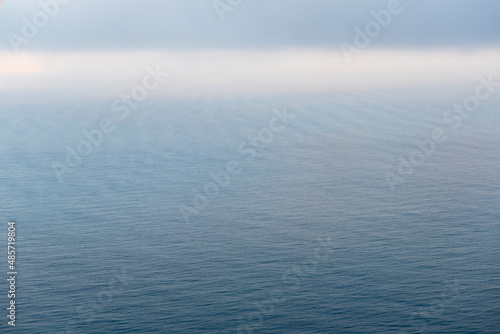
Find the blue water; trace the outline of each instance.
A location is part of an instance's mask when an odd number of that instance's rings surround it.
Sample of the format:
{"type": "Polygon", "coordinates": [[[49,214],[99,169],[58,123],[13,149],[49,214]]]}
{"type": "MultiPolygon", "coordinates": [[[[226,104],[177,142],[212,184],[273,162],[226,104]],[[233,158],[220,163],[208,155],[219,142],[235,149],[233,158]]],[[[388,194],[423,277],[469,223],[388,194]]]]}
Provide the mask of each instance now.
{"type": "MultiPolygon", "coordinates": [[[[442,121],[443,112],[474,92],[475,83],[454,87],[429,87],[347,92],[321,96],[291,96],[145,100],[125,121],[110,112],[110,101],[95,101],[75,104],[41,101],[3,103],[0,119],[0,188],[1,220],[16,219],[18,231],[18,260],[17,328],[9,328],[4,312],[1,332],[41,333],[329,333],[500,333],[500,139],[499,94],[484,102],[456,131],[442,121]],[[51,165],[54,161],[64,163],[66,145],[75,148],[84,137],[80,131],[95,129],[104,116],[114,120],[116,129],[104,137],[102,144],[59,182],[51,165]],[[414,140],[425,140],[436,126],[444,128],[448,137],[426,160],[391,191],[384,173],[397,170],[400,157],[407,158],[416,147],[414,140]],[[207,205],[185,221],[178,207],[191,205],[196,192],[212,181],[210,174],[225,171],[228,161],[238,161],[242,169],[207,205]],[[239,145],[269,126],[274,108],[284,108],[296,117],[249,161],[237,151],[239,145]]],[[[6,247],[6,226],[0,247],[6,247]]],[[[1,290],[7,292],[7,283],[2,279],[1,290]]]]}

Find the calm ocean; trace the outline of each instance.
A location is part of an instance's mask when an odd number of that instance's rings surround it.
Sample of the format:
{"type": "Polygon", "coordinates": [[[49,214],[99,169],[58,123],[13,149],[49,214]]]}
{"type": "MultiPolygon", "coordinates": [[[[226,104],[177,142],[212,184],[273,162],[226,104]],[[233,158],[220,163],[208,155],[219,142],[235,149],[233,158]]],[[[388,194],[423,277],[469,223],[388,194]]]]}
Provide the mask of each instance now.
{"type": "Polygon", "coordinates": [[[15,330],[7,325],[8,285],[3,278],[0,288],[4,292],[2,333],[284,333],[500,333],[500,92],[480,104],[467,118],[443,120],[444,113],[473,93],[477,82],[453,87],[418,87],[338,93],[329,95],[151,100],[144,102],[123,121],[110,108],[110,101],[95,101],[78,104],[32,101],[23,104],[2,102],[0,117],[0,200],[4,231],[0,247],[7,248],[7,219],[17,219],[17,314],[15,330]],[[81,131],[97,129],[102,118],[112,119],[114,128],[92,151],[58,180],[52,163],[65,164],[67,145],[75,150],[85,137],[81,131]],[[432,146],[429,142],[436,127],[444,131],[445,141],[432,146]],[[417,166],[400,174],[397,169],[412,156],[417,166]],[[427,141],[427,154],[412,154],[422,141],[427,141]],[[386,175],[402,178],[391,188],[386,175]],[[227,178],[228,164],[238,170],[227,178]],[[282,121],[284,107],[291,116],[282,121]]]}

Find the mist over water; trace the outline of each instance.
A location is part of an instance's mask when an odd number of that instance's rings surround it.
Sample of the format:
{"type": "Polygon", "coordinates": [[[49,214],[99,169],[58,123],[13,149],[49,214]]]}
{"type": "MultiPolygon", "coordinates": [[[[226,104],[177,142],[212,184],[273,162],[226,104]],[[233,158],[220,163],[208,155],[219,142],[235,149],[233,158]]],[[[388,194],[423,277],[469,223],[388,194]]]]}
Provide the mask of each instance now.
{"type": "Polygon", "coordinates": [[[443,113],[475,92],[476,82],[455,86],[427,86],[315,95],[279,95],[257,98],[148,99],[123,122],[110,112],[109,101],[90,101],[76,106],[49,101],[43,104],[20,103],[4,108],[0,115],[1,183],[2,215],[18,220],[19,266],[19,332],[28,333],[72,332],[77,333],[238,333],[316,333],[499,333],[499,249],[500,157],[498,93],[487,100],[456,129],[443,121],[443,113]],[[66,161],[66,145],[74,149],[85,138],[81,131],[99,128],[100,119],[110,117],[117,128],[59,182],[51,163],[66,161]],[[384,175],[388,171],[397,172],[401,157],[406,160],[420,141],[428,139],[437,126],[446,130],[447,139],[392,191],[384,175]],[[192,204],[194,195],[212,181],[211,175],[225,170],[228,161],[238,161],[242,170],[186,223],[178,207],[192,204]],[[259,147],[253,160],[238,152],[238,146],[268,127],[276,109],[286,108],[295,118],[266,144],[259,147]]]}
{"type": "Polygon", "coordinates": [[[0,216],[7,225],[0,239],[0,248],[7,249],[0,289],[5,292],[0,333],[51,333],[316,334],[500,333],[500,167],[500,66],[499,2],[442,0],[271,0],[152,0],[136,1],[0,0],[0,216]]]}

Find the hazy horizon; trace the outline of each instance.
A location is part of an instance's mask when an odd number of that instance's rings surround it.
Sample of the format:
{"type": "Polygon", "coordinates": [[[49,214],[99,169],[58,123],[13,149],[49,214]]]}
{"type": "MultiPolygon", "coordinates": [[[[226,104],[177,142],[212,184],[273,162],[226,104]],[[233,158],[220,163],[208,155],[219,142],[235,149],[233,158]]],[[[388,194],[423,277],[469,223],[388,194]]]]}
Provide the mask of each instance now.
{"type": "Polygon", "coordinates": [[[0,281],[2,315],[1,333],[287,334],[423,334],[499,334],[500,324],[500,139],[500,1],[488,0],[83,0],[0,0],[0,219],[7,223],[0,237],[6,278],[0,281]]]}

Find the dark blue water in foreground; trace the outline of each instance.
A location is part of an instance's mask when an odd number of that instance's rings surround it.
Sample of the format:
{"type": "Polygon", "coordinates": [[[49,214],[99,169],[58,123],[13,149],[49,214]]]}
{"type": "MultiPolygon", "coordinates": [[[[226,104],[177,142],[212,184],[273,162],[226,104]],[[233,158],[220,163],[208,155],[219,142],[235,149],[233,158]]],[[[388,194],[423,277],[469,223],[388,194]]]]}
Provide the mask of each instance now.
{"type": "MultiPolygon", "coordinates": [[[[486,100],[455,130],[441,119],[445,111],[475,91],[475,83],[456,88],[396,90],[334,94],[330,96],[146,101],[125,120],[119,120],[106,101],[78,105],[41,103],[4,105],[0,115],[0,186],[1,220],[16,218],[18,228],[18,333],[294,333],[500,333],[500,130],[499,97],[486,100]],[[97,128],[105,116],[115,121],[115,130],[104,137],[102,144],[59,182],[50,164],[64,161],[67,144],[73,148],[84,138],[81,131],[97,128]],[[444,129],[447,138],[392,190],[386,179],[386,172],[397,173],[400,158],[407,159],[416,147],[415,140],[428,140],[436,127],[444,129]],[[212,182],[211,173],[220,174],[231,160],[240,163],[241,171],[185,221],[179,207],[192,205],[194,195],[212,182]],[[272,109],[285,107],[296,117],[271,139],[267,130],[274,115],[272,109]],[[238,146],[260,132],[267,144],[244,154],[238,153],[238,146]]],[[[2,332],[8,332],[6,291],[3,298],[2,332]]],[[[0,245],[6,248],[6,223],[0,245]]],[[[1,291],[9,290],[2,279],[1,291]]]]}

